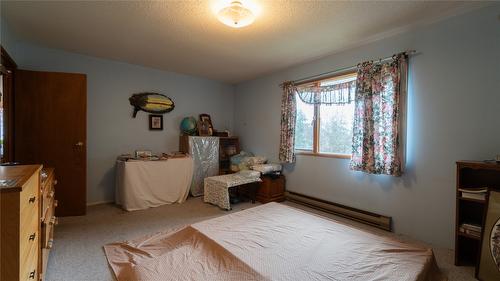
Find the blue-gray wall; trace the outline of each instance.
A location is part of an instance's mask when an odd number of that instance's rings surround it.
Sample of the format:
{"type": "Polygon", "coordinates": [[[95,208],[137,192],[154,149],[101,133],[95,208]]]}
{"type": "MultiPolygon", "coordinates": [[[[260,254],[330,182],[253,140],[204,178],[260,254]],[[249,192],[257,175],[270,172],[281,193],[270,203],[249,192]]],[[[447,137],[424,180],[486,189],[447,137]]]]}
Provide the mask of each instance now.
{"type": "Polygon", "coordinates": [[[408,155],[407,172],[403,177],[376,176],[350,171],[348,167],[349,160],[302,156],[298,156],[295,165],[287,166],[287,189],[296,192],[387,215],[392,216],[396,232],[407,234],[425,241],[452,248],[455,216],[455,161],[462,159],[490,159],[500,152],[500,23],[499,19],[500,4],[455,17],[430,25],[420,27],[406,33],[382,40],[254,80],[237,85],[235,96],[235,132],[241,137],[244,149],[278,160],[279,143],[281,82],[300,78],[356,64],[365,60],[383,57],[408,49],[416,49],[419,53],[410,59],[407,151],[408,155]]]}
{"type": "Polygon", "coordinates": [[[184,116],[197,116],[201,113],[210,113],[215,129],[233,129],[233,86],[201,78],[157,70],[139,66],[35,46],[17,41],[9,44],[7,50],[21,69],[48,71],[82,73],[87,74],[87,199],[89,204],[114,200],[114,166],[116,157],[120,154],[133,152],[138,149],[149,149],[155,152],[165,152],[178,150],[179,124],[184,116]],[[144,91],[162,92],[172,98],[176,106],[173,111],[164,115],[164,131],[149,131],[147,113],[140,111],[135,119],[131,117],[132,109],[128,100],[131,94],[144,91]]]}

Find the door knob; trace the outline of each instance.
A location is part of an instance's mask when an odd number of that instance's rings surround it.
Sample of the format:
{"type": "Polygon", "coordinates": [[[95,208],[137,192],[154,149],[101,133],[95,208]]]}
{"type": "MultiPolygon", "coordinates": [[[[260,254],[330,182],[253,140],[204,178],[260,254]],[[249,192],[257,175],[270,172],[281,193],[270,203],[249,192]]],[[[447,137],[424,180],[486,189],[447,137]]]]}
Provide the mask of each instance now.
{"type": "Polygon", "coordinates": [[[83,142],[80,141],[76,143],[75,146],[82,147],[84,145],[83,142]]]}

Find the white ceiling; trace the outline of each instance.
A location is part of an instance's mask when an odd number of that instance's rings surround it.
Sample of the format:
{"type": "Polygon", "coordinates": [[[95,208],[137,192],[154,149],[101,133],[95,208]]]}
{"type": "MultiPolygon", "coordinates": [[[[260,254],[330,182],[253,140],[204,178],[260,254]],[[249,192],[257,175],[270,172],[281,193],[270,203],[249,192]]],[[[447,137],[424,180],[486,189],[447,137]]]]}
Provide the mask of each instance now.
{"type": "Polygon", "coordinates": [[[318,58],[396,31],[418,23],[431,21],[484,5],[477,2],[451,2],[397,1],[391,2],[369,1],[365,2],[353,1],[255,1],[261,4],[262,11],[255,23],[245,28],[234,29],[221,24],[211,11],[212,1],[118,1],[8,2],[2,1],[2,14],[11,29],[20,39],[49,47],[166,70],[205,77],[230,83],[235,83],[254,78],[264,74],[318,58]]]}

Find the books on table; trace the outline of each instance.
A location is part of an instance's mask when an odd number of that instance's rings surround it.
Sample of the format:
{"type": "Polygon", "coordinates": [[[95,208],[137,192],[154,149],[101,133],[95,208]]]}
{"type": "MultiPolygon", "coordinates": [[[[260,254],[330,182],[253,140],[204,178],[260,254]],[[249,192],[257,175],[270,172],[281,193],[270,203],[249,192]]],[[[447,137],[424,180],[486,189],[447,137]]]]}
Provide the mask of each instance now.
{"type": "Polygon", "coordinates": [[[480,200],[486,200],[486,196],[488,189],[487,187],[482,187],[484,188],[460,188],[457,190],[461,192],[461,197],[464,198],[480,200]]]}

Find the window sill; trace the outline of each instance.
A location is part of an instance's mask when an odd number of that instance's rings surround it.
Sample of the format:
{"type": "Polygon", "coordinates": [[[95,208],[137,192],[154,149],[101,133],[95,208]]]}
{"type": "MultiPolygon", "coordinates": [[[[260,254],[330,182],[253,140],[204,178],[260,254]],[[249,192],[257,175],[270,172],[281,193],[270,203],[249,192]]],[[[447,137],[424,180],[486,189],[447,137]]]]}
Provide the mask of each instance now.
{"type": "Polygon", "coordinates": [[[296,151],[296,155],[312,156],[319,157],[333,158],[346,159],[351,159],[351,155],[347,154],[340,154],[322,153],[317,153],[306,151],[296,151]]]}

